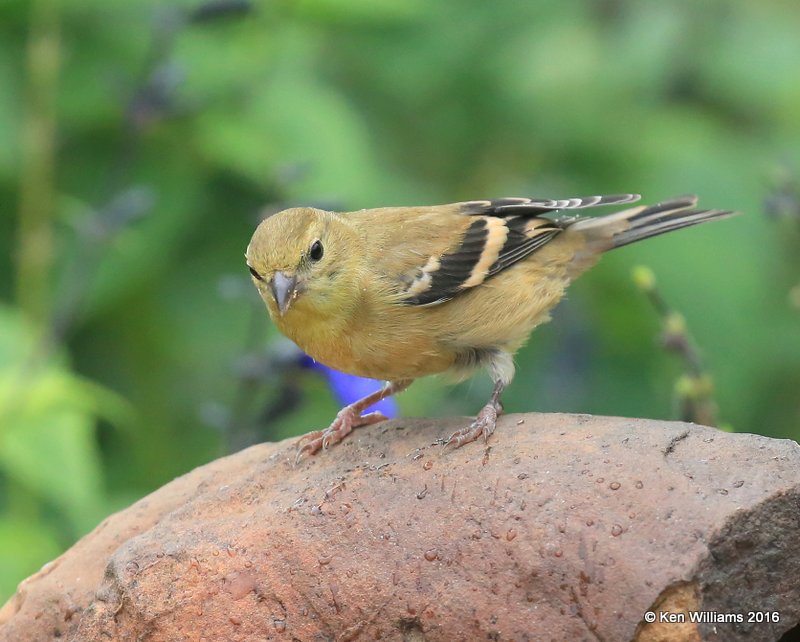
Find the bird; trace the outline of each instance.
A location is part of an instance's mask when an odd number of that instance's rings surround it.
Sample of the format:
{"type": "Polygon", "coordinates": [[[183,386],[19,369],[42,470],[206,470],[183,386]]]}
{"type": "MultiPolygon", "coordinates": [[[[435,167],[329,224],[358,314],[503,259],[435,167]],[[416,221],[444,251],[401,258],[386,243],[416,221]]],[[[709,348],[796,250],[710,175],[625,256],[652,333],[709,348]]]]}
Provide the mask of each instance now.
{"type": "Polygon", "coordinates": [[[435,206],[373,208],[341,213],[306,207],[292,207],[269,216],[258,225],[245,252],[248,270],[275,326],[312,358],[341,372],[386,381],[382,388],[341,409],[327,429],[310,432],[299,440],[296,461],[343,440],[353,429],[387,419],[378,412],[364,412],[380,400],[403,391],[417,378],[446,372],[459,381],[484,368],[493,380],[492,395],[471,424],[451,434],[443,445],[457,447],[493,433],[502,410],[501,395],[514,377],[514,356],[535,328],[546,321],[571,281],[594,265],[604,252],[671,231],[733,215],[733,210],[698,209],[696,195],[675,197],[652,206],[634,205],[641,197],[633,193],[558,199],[534,198],[505,198],[467,201],[435,206]],[[583,216],[583,209],[618,205],[618,211],[602,216],[583,216]]]}

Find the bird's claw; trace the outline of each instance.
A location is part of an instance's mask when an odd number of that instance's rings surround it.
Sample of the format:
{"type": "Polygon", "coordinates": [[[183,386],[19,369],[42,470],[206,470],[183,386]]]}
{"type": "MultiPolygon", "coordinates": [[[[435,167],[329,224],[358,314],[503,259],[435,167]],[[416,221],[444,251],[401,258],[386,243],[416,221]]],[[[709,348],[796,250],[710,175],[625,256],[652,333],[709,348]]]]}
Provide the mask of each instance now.
{"type": "Polygon", "coordinates": [[[502,412],[502,408],[499,403],[494,403],[490,402],[480,411],[475,420],[471,425],[452,434],[443,445],[443,451],[450,447],[456,449],[477,439],[480,435],[484,436],[485,443],[495,430],[498,415],[502,412]]]}
{"type": "Polygon", "coordinates": [[[322,431],[313,431],[300,438],[296,443],[297,449],[295,464],[299,463],[304,454],[314,455],[321,450],[324,450],[341,441],[355,428],[387,420],[386,416],[379,412],[374,412],[363,415],[359,414],[353,407],[347,406],[338,413],[336,418],[328,428],[322,431]]]}

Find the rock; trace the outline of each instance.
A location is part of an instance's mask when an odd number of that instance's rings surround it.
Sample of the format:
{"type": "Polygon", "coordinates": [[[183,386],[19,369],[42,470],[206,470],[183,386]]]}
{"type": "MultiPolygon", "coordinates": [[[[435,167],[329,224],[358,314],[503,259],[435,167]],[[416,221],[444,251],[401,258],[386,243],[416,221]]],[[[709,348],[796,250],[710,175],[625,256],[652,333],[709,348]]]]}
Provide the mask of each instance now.
{"type": "Polygon", "coordinates": [[[176,641],[325,640],[777,640],[800,622],[800,446],[794,442],[671,422],[569,415],[528,414],[503,417],[488,445],[477,442],[443,454],[436,440],[464,425],[464,419],[394,421],[358,430],[345,443],[293,467],[293,443],[262,444],[196,469],[108,519],[59,558],[27,580],[0,613],[0,640],[7,642],[54,640],[176,641]],[[702,623],[691,622],[687,612],[702,613],[702,623]],[[642,617],[653,610],[657,620],[649,625],[642,617]]]}

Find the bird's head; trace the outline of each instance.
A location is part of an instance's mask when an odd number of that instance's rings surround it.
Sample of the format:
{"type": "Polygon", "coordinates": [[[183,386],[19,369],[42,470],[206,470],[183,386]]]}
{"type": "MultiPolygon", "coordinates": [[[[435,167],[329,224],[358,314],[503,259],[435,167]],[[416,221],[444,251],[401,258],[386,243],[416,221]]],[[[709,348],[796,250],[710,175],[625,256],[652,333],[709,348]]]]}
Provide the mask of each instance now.
{"type": "Polygon", "coordinates": [[[341,314],[349,301],[349,289],[352,285],[344,271],[348,264],[348,247],[352,248],[351,239],[356,233],[338,214],[311,208],[291,208],[272,215],[259,224],[246,250],[246,261],[254,282],[272,317],[278,320],[295,311],[320,316],[330,316],[341,314]]]}

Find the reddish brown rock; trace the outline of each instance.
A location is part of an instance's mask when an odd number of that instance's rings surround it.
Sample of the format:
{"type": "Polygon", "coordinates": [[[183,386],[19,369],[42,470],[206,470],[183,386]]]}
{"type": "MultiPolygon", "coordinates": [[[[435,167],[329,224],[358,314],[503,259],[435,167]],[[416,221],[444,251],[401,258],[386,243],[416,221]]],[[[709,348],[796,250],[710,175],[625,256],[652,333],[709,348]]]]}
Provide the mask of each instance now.
{"type": "Polygon", "coordinates": [[[294,468],[292,443],[263,444],[195,470],[110,518],[41,572],[26,581],[0,613],[0,640],[7,642],[54,640],[178,641],[349,640],[777,640],[800,622],[800,447],[796,443],[678,423],[568,415],[529,414],[504,417],[488,446],[480,442],[442,454],[435,440],[462,426],[464,420],[400,420],[359,430],[343,444],[294,468]],[[682,614],[689,610],[705,611],[743,622],[662,623],[660,612],[682,614]],[[659,611],[655,624],[643,623],[647,610],[659,611]]]}

